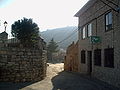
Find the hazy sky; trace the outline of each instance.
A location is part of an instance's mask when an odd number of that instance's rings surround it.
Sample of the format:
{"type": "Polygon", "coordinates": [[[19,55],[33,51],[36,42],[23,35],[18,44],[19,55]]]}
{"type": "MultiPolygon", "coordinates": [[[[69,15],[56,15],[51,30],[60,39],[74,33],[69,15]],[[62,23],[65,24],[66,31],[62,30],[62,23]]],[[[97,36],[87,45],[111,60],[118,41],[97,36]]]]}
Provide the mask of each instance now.
{"type": "Polygon", "coordinates": [[[43,30],[55,28],[69,26],[77,26],[78,24],[78,19],[73,15],[89,0],[0,0],[0,19],[1,21],[0,32],[4,31],[4,24],[3,26],[4,21],[7,21],[8,23],[7,32],[10,32],[11,27],[11,23],[12,24],[19,19],[22,19],[24,17],[28,18],[32,18],[34,22],[36,22],[38,25],[40,29],[40,31],[44,31],[43,30]]]}

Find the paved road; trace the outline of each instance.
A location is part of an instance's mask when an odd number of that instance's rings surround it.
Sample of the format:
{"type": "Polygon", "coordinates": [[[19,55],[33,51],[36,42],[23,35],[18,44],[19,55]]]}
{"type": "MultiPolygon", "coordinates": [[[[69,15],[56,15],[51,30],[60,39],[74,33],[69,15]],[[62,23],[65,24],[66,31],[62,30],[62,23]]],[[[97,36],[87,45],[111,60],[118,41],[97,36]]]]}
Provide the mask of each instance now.
{"type": "Polygon", "coordinates": [[[12,84],[10,87],[10,83],[8,87],[6,83],[4,86],[3,84],[4,87],[2,87],[1,82],[0,85],[0,90],[19,90],[17,89],[24,90],[120,90],[110,85],[108,85],[108,84],[93,78],[88,77],[90,76],[85,76],[75,73],[66,72],[62,71],[63,69],[63,64],[50,64],[48,67],[47,72],[47,76],[44,80],[34,83],[28,83],[16,84],[12,84]],[[6,89],[2,89],[5,88],[5,87],[6,84],[6,87],[6,89]]]}

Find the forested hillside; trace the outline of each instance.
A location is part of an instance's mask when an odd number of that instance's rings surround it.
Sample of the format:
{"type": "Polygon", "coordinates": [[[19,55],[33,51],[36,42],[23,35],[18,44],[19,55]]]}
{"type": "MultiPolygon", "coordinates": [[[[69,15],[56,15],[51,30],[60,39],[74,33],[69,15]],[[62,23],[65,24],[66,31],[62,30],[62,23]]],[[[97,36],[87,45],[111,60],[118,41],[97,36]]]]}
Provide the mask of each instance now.
{"type": "Polygon", "coordinates": [[[66,47],[72,43],[74,40],[76,42],[78,39],[77,27],[73,26],[68,26],[70,27],[66,27],[60,28],[52,29],[45,31],[41,32],[41,36],[44,38],[47,43],[53,38],[54,38],[54,39],[58,44],[60,49],[61,48],[66,49],[66,47]]]}

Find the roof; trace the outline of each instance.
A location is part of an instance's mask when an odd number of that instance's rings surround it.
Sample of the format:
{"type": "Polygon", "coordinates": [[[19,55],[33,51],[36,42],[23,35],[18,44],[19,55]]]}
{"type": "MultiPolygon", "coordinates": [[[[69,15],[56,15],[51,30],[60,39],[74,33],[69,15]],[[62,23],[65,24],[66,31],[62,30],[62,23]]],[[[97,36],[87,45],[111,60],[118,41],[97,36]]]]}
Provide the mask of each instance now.
{"type": "Polygon", "coordinates": [[[1,33],[0,34],[1,35],[8,35],[5,31],[1,33]]]}
{"type": "Polygon", "coordinates": [[[89,0],[77,13],[73,16],[78,17],[91,7],[97,0],[89,0]]]}

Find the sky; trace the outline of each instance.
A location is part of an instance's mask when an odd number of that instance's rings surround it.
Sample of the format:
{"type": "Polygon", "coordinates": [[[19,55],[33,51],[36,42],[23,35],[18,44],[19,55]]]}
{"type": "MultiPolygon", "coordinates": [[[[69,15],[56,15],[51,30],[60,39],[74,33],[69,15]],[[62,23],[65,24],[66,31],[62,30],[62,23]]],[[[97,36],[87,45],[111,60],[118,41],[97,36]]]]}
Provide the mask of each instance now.
{"type": "Polygon", "coordinates": [[[33,22],[37,23],[40,29],[40,31],[44,31],[48,29],[52,29],[61,27],[72,26],[77,26],[78,24],[78,18],[73,16],[80,10],[80,8],[89,0],[0,0],[0,32],[4,31],[4,21],[7,21],[8,23],[7,30],[6,30],[9,34],[11,30],[11,25],[16,21],[22,19],[24,18],[22,17],[31,18],[33,19],[33,22]]]}

